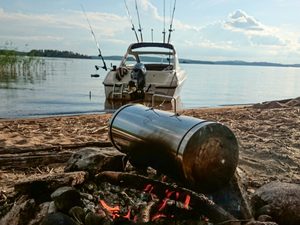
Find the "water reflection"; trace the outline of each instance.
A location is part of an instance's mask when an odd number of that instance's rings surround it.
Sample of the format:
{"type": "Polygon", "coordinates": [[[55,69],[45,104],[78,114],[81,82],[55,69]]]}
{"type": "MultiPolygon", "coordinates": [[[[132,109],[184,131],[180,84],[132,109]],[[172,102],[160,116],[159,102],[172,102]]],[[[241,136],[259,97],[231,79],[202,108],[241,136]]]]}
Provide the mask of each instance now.
{"type": "Polygon", "coordinates": [[[0,88],[5,89],[24,89],[27,84],[33,84],[42,82],[46,80],[46,75],[49,67],[49,63],[46,63],[45,59],[39,58],[33,58],[23,57],[17,60],[14,64],[2,64],[0,70],[0,88]]]}
{"type": "MultiPolygon", "coordinates": [[[[106,72],[100,71],[100,77],[96,78],[91,78],[91,74],[95,74],[95,68],[96,60],[78,59],[45,58],[42,62],[33,66],[28,72],[22,72],[21,67],[16,74],[7,74],[0,71],[0,118],[9,118],[33,116],[47,115],[68,114],[95,113],[106,111],[114,110],[129,102],[119,101],[112,102],[105,99],[105,92],[103,84],[106,72]]],[[[179,112],[180,107],[187,108],[216,106],[230,104],[241,104],[254,103],[271,100],[298,97],[300,94],[300,68],[277,68],[255,67],[199,65],[184,64],[182,67],[188,73],[188,78],[185,83],[181,92],[182,105],[181,100],[176,104],[179,112]]],[[[154,108],[169,110],[175,109],[170,102],[155,102],[154,108]]],[[[151,102],[142,102],[149,107],[153,107],[151,102]]],[[[118,62],[111,61],[114,65],[118,62]]]]}
{"type": "Polygon", "coordinates": [[[142,104],[150,108],[158,109],[162,110],[175,111],[179,111],[183,109],[183,107],[180,96],[178,96],[174,102],[174,100],[170,101],[160,100],[162,101],[156,100],[154,102],[150,101],[139,100],[135,101],[117,100],[112,100],[106,99],[104,105],[105,112],[106,111],[114,111],[127,104],[136,104],[134,103],[142,104]]]}

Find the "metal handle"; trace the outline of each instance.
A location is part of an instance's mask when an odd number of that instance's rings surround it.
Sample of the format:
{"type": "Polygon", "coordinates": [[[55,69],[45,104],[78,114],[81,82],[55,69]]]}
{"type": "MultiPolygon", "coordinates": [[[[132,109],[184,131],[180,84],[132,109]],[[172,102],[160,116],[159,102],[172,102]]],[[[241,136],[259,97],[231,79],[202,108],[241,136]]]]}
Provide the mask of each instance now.
{"type": "Polygon", "coordinates": [[[154,105],[155,100],[154,102],[155,97],[160,97],[164,98],[173,99],[174,101],[174,114],[177,115],[178,115],[177,113],[177,109],[176,104],[177,106],[177,101],[175,97],[166,95],[158,94],[153,94],[152,97],[152,107],[153,109],[154,105]]]}

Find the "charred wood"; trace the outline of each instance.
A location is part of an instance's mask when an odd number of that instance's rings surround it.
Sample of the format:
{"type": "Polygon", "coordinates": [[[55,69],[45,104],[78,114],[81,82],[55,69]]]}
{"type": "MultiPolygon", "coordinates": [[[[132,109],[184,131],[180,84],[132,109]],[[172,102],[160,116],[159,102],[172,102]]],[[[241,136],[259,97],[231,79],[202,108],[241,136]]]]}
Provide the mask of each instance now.
{"type": "Polygon", "coordinates": [[[200,194],[185,188],[176,185],[158,181],[139,175],[134,175],[134,174],[108,171],[100,173],[96,176],[96,182],[108,182],[112,184],[123,186],[140,190],[144,190],[145,187],[150,184],[154,187],[152,193],[159,197],[162,200],[165,196],[165,190],[173,191],[181,193],[177,199],[173,199],[178,201],[185,202],[186,196],[190,196],[190,207],[197,211],[199,210],[199,213],[206,216],[216,223],[220,223],[226,221],[235,221],[227,223],[228,224],[236,225],[240,224],[232,215],[216,204],[212,201],[207,198],[204,194],[200,194]]]}
{"type": "Polygon", "coordinates": [[[1,219],[0,220],[0,224],[19,225],[27,225],[29,222],[34,216],[35,210],[37,206],[35,201],[32,199],[30,199],[26,196],[21,196],[15,203],[9,212],[1,219]]]}
{"type": "Polygon", "coordinates": [[[74,186],[82,184],[86,180],[87,176],[86,172],[79,171],[81,172],[62,173],[58,174],[52,174],[44,175],[39,177],[26,180],[16,184],[15,187],[15,191],[20,194],[23,194],[28,195],[36,200],[40,202],[44,202],[50,200],[50,196],[53,191],[62,186],[74,186]]]}

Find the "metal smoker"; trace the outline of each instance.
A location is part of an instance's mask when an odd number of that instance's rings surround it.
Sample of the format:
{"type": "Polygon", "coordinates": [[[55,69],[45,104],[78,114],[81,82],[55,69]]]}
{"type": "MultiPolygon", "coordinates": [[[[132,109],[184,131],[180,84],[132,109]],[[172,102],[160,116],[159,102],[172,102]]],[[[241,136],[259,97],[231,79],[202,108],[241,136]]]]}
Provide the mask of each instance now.
{"type": "Polygon", "coordinates": [[[185,184],[194,189],[209,192],[219,188],[226,184],[234,174],[238,161],[238,144],[235,136],[229,128],[219,123],[199,119],[191,117],[174,114],[170,112],[149,108],[143,105],[137,104],[129,104],[122,107],[114,113],[110,121],[109,135],[112,143],[118,150],[128,155],[131,164],[139,168],[146,168],[149,166],[185,184]]]}

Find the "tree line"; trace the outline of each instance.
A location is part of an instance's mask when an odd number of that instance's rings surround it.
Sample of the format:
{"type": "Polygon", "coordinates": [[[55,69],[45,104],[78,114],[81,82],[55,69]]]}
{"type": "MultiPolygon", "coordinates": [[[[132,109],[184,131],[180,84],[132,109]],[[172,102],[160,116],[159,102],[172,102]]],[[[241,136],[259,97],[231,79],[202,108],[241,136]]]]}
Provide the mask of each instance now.
{"type": "Polygon", "coordinates": [[[50,50],[37,50],[35,49],[28,52],[23,52],[14,50],[0,49],[0,55],[14,55],[27,56],[46,57],[52,57],[71,58],[92,58],[89,56],[77,53],[75,53],[71,51],[50,50]]]}

